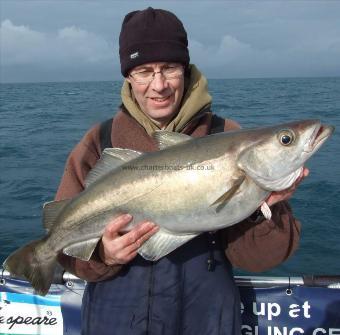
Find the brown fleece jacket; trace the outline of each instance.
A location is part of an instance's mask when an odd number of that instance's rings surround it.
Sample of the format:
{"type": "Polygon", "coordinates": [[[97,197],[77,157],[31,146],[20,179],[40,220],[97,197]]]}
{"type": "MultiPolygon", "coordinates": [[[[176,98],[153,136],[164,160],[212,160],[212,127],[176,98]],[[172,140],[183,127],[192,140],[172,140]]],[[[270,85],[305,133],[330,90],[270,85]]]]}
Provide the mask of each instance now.
{"type": "MultiPolygon", "coordinates": [[[[287,202],[281,202],[271,207],[273,216],[271,220],[263,220],[258,223],[249,219],[223,230],[222,235],[225,248],[225,254],[234,266],[250,271],[263,271],[273,267],[284,261],[294,252],[298,245],[300,233],[300,223],[294,218],[287,202]]],[[[84,189],[84,181],[87,174],[100,157],[99,124],[88,131],[71,153],[67,161],[65,170],[55,199],[59,200],[73,197],[84,189]]],[[[126,148],[146,152],[158,150],[152,139],[141,125],[126,112],[119,111],[113,120],[111,138],[113,147],[126,148]]],[[[60,254],[59,260],[65,269],[88,281],[97,281],[107,279],[119,271],[122,265],[112,266],[106,266],[95,256],[87,262],[60,254]]],[[[212,114],[207,112],[194,119],[184,128],[183,133],[196,137],[204,136],[210,133],[212,114]]],[[[239,125],[231,120],[225,120],[225,131],[238,129],[239,125]]]]}

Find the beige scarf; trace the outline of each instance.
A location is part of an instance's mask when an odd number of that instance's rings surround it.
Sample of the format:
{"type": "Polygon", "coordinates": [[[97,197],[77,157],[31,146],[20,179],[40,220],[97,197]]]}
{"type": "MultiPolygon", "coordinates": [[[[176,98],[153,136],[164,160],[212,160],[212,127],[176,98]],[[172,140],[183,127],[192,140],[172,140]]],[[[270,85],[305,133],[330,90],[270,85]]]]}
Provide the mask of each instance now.
{"type": "MultiPolygon", "coordinates": [[[[204,108],[211,105],[211,97],[208,91],[207,80],[196,67],[195,65],[190,65],[190,80],[187,86],[186,91],[181,104],[179,112],[175,116],[164,129],[169,131],[180,132],[197,113],[204,108]]],[[[132,92],[131,86],[127,80],[125,80],[121,91],[122,102],[133,118],[135,118],[139,124],[143,126],[147,133],[150,135],[156,130],[160,130],[160,127],[149,117],[141,110],[132,92]]]]}

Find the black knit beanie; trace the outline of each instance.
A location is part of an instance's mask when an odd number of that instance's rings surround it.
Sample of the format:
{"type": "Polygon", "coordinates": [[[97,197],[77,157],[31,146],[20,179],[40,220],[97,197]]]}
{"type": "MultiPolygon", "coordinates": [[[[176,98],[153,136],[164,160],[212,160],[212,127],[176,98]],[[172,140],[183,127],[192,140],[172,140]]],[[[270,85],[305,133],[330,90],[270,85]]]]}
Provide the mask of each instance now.
{"type": "Polygon", "coordinates": [[[176,62],[184,64],[186,68],[190,60],[188,48],[188,44],[187,35],[182,23],[174,14],[168,11],[160,9],[154,9],[150,7],[144,10],[130,12],[125,17],[123,22],[119,39],[121,71],[122,75],[126,77],[131,69],[140,65],[151,62],[176,62]]]}

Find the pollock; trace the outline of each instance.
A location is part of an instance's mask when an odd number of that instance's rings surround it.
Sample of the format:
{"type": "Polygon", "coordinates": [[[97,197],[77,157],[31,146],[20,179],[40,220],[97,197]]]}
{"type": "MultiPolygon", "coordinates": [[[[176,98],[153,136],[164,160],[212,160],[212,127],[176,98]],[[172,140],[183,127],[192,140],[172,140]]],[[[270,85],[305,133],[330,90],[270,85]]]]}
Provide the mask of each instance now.
{"type": "Polygon", "coordinates": [[[159,231],[141,246],[137,252],[147,260],[156,261],[203,232],[217,230],[236,224],[251,215],[256,209],[261,208],[266,218],[270,218],[270,210],[265,201],[272,191],[279,191],[289,188],[300,175],[304,164],[332,134],[334,127],[322,125],[318,120],[305,120],[261,128],[245,129],[211,135],[195,139],[187,135],[163,131],[156,132],[153,137],[158,143],[160,151],[148,153],[116,148],[105,149],[100,160],[87,177],[85,190],[72,199],[48,203],[44,206],[43,215],[44,225],[48,232],[41,240],[32,242],[11,254],[4,263],[4,268],[14,275],[27,279],[39,294],[47,294],[52,281],[58,253],[62,253],[85,260],[89,260],[107,224],[120,214],[129,213],[134,217],[127,230],[143,220],[154,221],[159,227],[159,231]]]}

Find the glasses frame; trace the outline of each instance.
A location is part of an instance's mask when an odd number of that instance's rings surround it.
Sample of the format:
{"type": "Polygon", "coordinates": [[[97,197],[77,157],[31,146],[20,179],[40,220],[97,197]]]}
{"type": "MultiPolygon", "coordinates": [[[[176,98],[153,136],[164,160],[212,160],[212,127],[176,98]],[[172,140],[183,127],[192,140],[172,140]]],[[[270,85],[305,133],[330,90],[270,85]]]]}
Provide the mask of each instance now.
{"type": "Polygon", "coordinates": [[[134,80],[134,82],[140,85],[149,85],[155,78],[156,74],[160,73],[165,79],[166,80],[170,80],[179,78],[183,76],[184,74],[184,66],[182,65],[178,65],[178,67],[181,71],[181,73],[172,77],[168,77],[162,72],[167,68],[164,68],[159,71],[153,71],[151,78],[147,80],[139,80],[134,77],[134,75],[145,71],[141,71],[134,73],[129,73],[129,75],[128,76],[134,80]]]}

